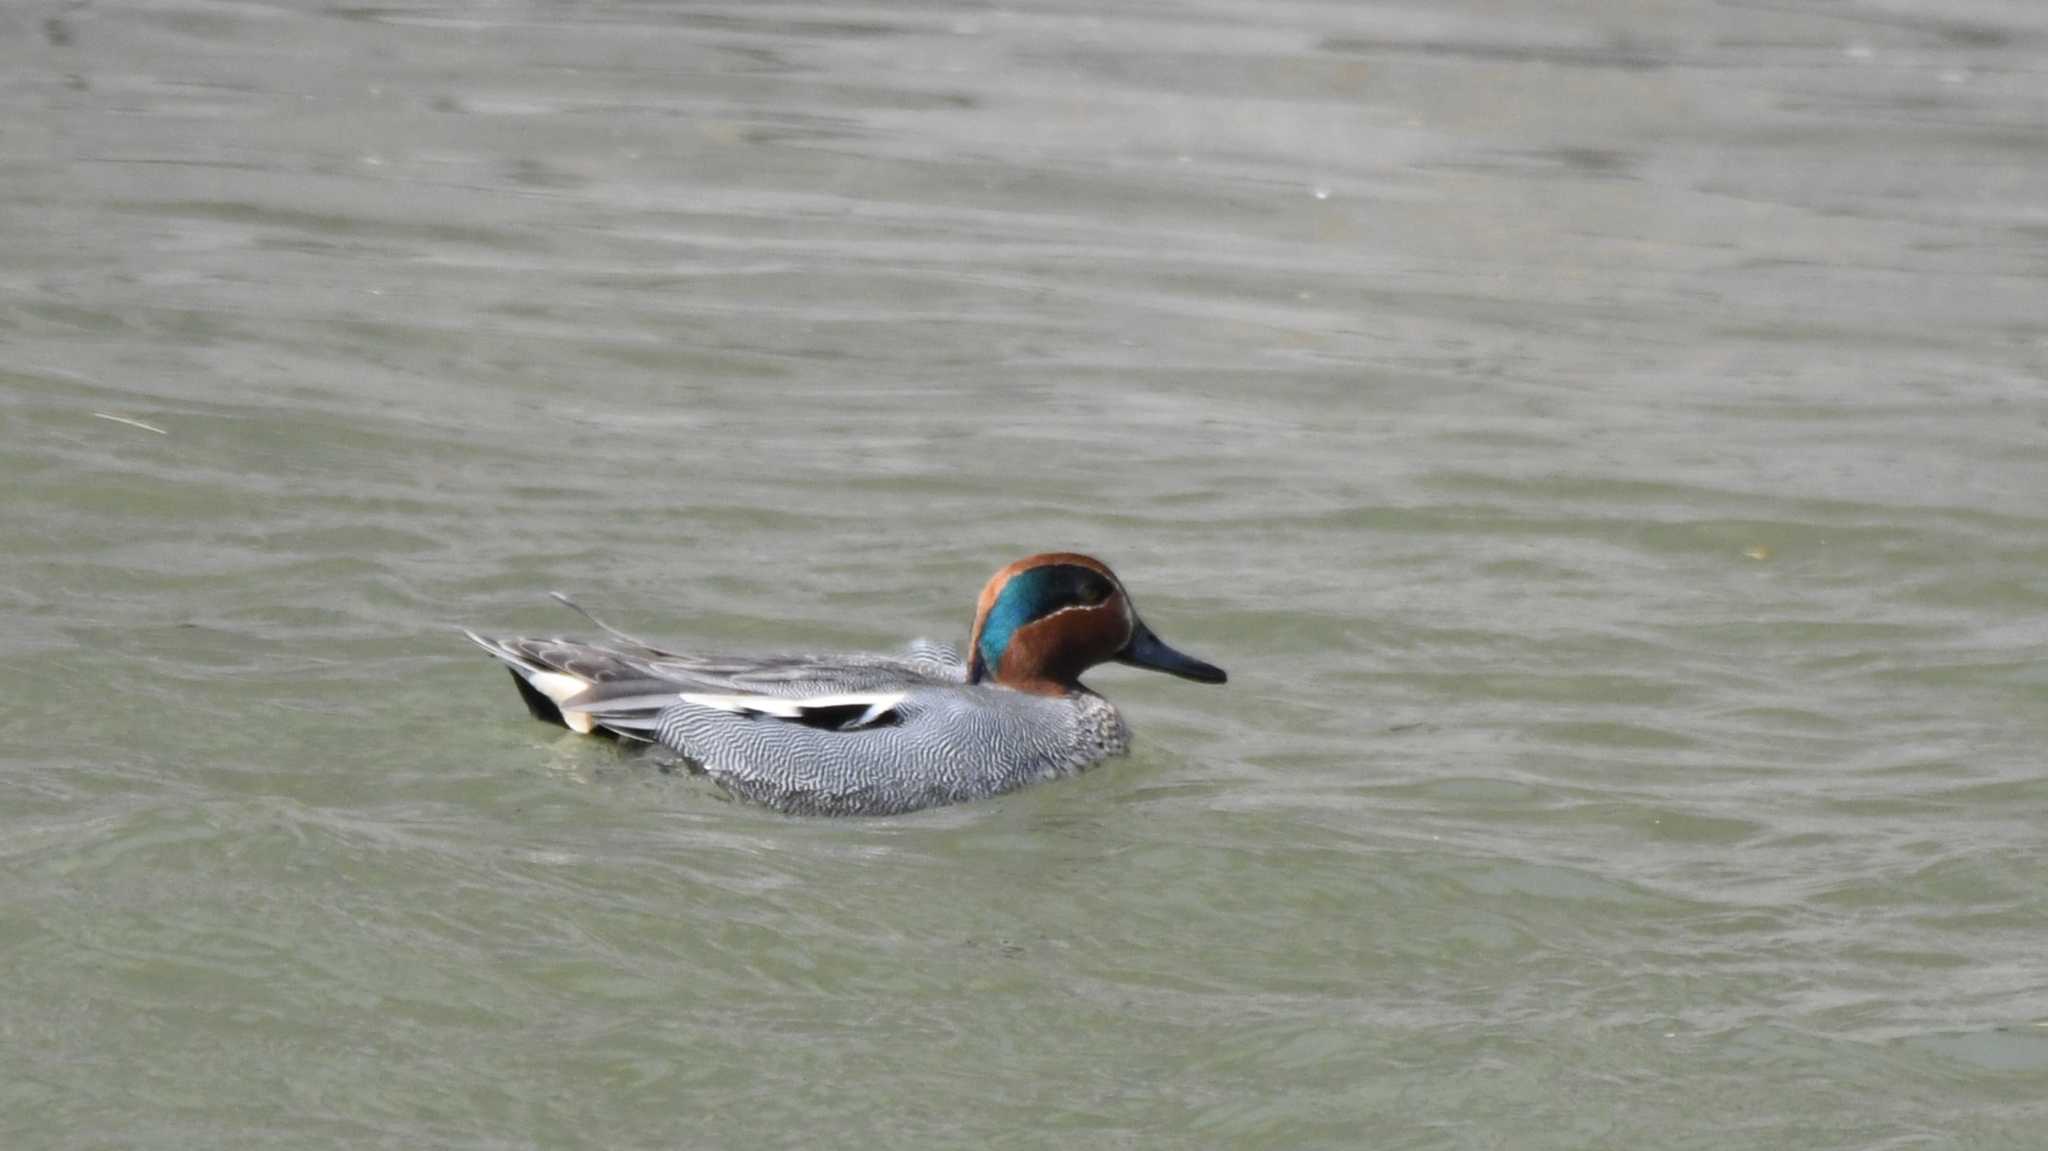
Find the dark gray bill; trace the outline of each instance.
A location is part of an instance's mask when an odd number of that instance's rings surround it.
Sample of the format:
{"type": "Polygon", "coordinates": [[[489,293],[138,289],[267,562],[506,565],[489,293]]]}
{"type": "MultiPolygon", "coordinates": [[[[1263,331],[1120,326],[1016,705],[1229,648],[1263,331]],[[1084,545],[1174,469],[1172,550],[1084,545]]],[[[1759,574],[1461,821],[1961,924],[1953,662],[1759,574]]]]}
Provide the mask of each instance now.
{"type": "Polygon", "coordinates": [[[1117,657],[1120,662],[1165,672],[1183,678],[1206,683],[1225,683],[1228,675],[1223,669],[1177,651],[1159,639],[1142,621],[1137,620],[1131,640],[1117,657]]]}

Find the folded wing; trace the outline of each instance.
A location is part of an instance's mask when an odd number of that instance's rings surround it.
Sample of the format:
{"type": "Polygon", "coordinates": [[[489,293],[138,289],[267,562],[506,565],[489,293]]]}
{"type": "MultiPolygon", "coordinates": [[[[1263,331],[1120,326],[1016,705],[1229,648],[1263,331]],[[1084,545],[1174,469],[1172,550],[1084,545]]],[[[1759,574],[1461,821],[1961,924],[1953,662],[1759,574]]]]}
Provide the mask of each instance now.
{"type": "Polygon", "coordinates": [[[661,713],[682,703],[742,716],[833,731],[853,731],[896,723],[909,686],[957,683],[964,672],[952,650],[929,644],[915,646],[904,657],[838,656],[693,657],[666,651],[627,638],[615,647],[559,638],[494,638],[467,631],[463,634],[506,666],[532,715],[581,733],[653,741],[661,713]]]}

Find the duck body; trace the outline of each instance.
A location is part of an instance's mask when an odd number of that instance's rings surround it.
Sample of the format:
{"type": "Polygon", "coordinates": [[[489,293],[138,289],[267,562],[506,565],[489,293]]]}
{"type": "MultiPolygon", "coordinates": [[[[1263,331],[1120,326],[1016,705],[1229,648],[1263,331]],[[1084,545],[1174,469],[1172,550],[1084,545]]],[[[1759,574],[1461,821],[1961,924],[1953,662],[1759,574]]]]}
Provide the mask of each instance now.
{"type": "Polygon", "coordinates": [[[577,731],[663,745],[736,796],[794,815],[888,815],[992,796],[1077,772],[1128,750],[1129,732],[1115,706],[1078,682],[1079,671],[1113,658],[1208,682],[1223,682],[1222,671],[1167,648],[1137,619],[1114,576],[1097,561],[1065,552],[1032,557],[999,571],[981,597],[968,659],[947,646],[919,640],[900,653],[699,657],[658,648],[608,628],[606,641],[469,637],[507,667],[533,715],[577,731]]]}

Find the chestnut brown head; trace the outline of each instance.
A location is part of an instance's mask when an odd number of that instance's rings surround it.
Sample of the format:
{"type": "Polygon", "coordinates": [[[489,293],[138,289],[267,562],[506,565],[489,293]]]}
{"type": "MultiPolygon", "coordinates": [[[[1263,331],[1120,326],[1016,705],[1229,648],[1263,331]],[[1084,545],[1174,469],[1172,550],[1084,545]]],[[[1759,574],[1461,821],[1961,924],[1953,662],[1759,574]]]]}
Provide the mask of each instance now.
{"type": "Polygon", "coordinates": [[[1222,669],[1174,650],[1154,635],[1137,615],[1117,577],[1099,560],[1073,553],[1045,553],[1021,560],[998,571],[981,591],[970,644],[970,682],[990,682],[1027,691],[1062,692],[1077,690],[1081,673],[1101,663],[1115,661],[1162,671],[1199,682],[1222,683],[1228,678],[1222,669]]]}

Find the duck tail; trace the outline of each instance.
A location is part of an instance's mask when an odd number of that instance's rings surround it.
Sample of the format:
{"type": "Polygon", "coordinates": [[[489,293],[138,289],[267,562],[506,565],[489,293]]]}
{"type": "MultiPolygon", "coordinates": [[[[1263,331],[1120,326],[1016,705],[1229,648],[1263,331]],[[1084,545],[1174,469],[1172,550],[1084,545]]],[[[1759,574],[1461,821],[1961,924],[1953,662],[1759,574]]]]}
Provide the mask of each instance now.
{"type": "Polygon", "coordinates": [[[590,681],[561,669],[558,660],[548,658],[548,653],[541,644],[527,639],[486,637],[464,628],[463,634],[505,666],[530,713],[535,719],[587,733],[589,726],[579,728],[562,713],[561,702],[576,695],[590,685],[590,681]]]}
{"type": "Polygon", "coordinates": [[[530,714],[535,718],[579,733],[650,740],[656,713],[676,701],[676,686],[648,676],[636,662],[604,649],[560,639],[499,638],[482,636],[464,628],[463,634],[505,666],[530,714]]]}

